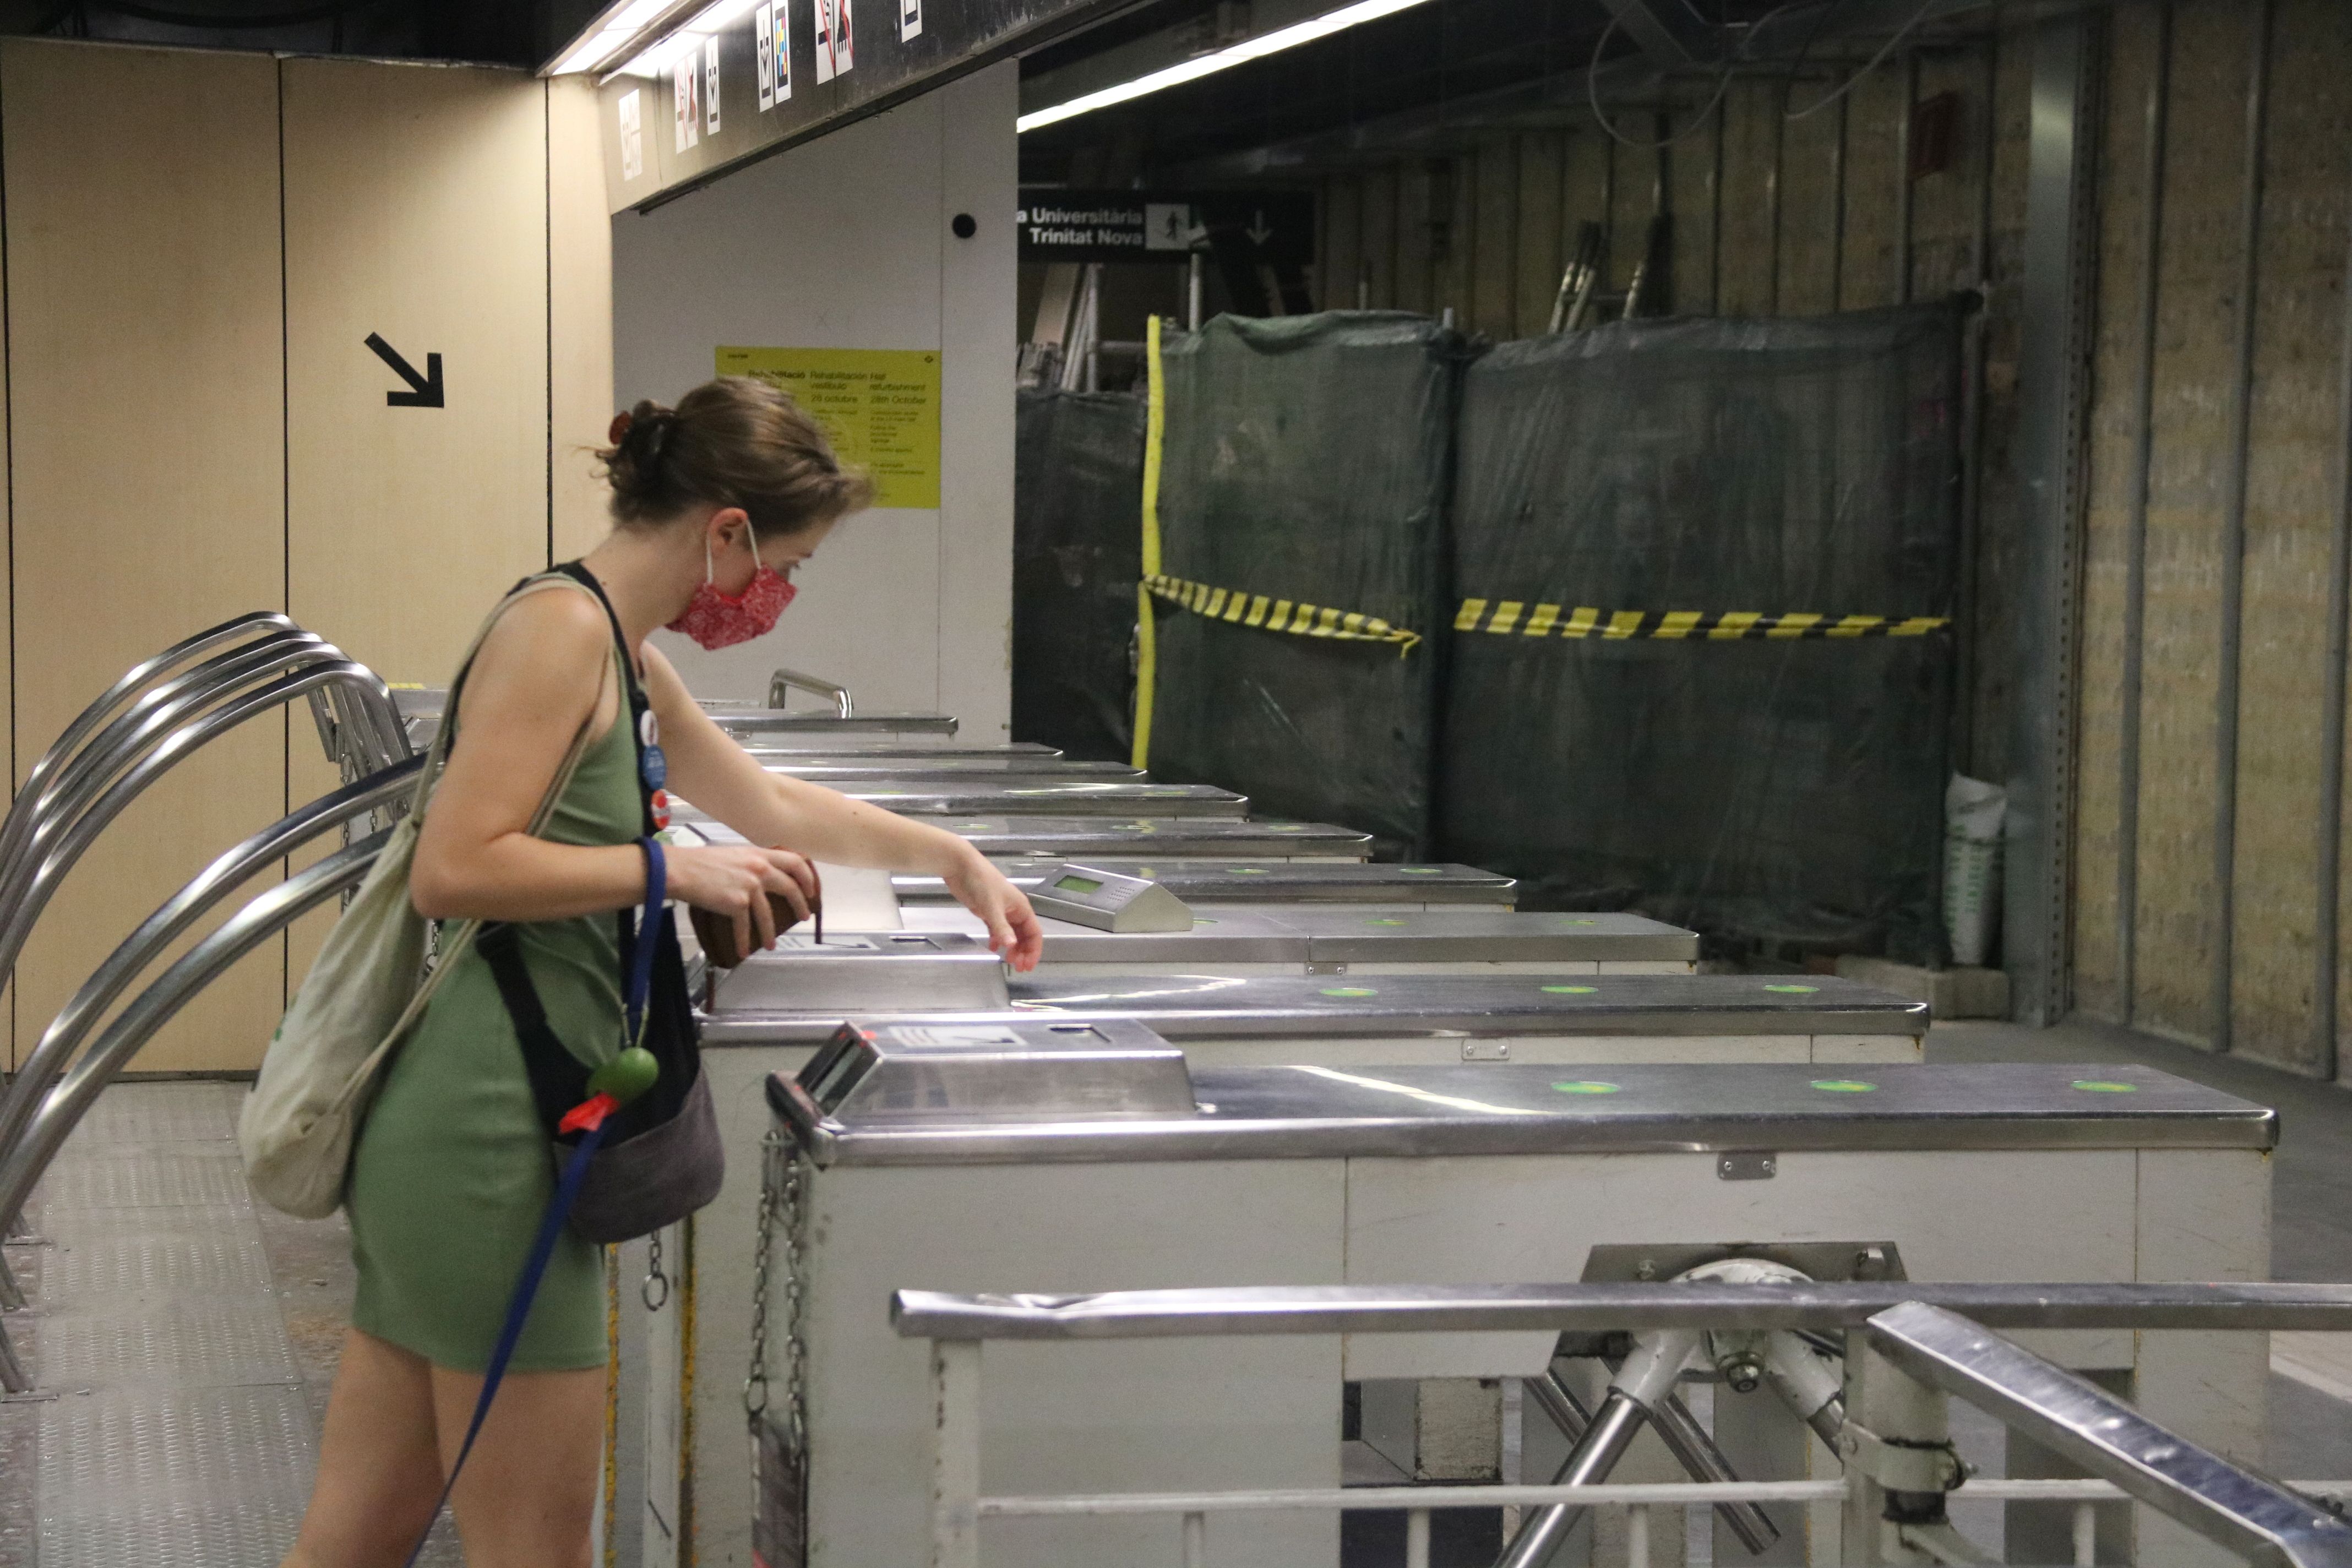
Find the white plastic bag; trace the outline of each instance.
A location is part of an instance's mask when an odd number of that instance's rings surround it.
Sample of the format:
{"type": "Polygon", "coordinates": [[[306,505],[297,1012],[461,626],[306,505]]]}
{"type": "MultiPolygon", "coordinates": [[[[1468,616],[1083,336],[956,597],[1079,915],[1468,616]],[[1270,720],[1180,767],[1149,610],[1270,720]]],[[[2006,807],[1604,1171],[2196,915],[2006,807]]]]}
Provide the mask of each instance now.
{"type": "Polygon", "coordinates": [[[2002,837],[2006,806],[2006,790],[1989,783],[1954,774],[1947,790],[1944,883],[1944,919],[1955,964],[1972,967],[1984,964],[1990,952],[2001,900],[2002,837]]]}

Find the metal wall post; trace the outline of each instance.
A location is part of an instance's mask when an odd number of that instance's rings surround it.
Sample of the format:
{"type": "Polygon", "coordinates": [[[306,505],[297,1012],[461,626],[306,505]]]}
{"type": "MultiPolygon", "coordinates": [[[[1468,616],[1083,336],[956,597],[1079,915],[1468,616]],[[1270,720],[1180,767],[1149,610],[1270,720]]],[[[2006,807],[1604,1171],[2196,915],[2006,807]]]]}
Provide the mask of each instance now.
{"type": "Polygon", "coordinates": [[[932,1493],[932,1541],[929,1568],[980,1568],[976,1503],[980,1495],[981,1380],[981,1341],[933,1341],[931,1368],[935,1421],[932,1493]]]}
{"type": "Polygon", "coordinates": [[[2322,781],[2317,837],[2317,908],[2315,924],[2315,1051],[2319,1076],[2333,1080],[2340,1075],[2337,1027],[2341,841],[2344,810],[2347,641],[2352,643],[2352,250],[2347,250],[2346,314],[2342,330],[2338,435],[2335,456],[2339,468],[2332,527],[2324,706],[2322,716],[2322,781]]]}
{"type": "Polygon", "coordinates": [[[2218,1053],[2231,1049],[2233,1017],[2235,829],[2237,812],[2243,574],[2250,459],[2265,121],[2269,77],[2269,44],[2275,0],[2258,0],[2252,17],[2246,98],[2246,145],[2242,203],[2231,434],[2221,542],[2221,592],[2215,748],[2214,908],[2209,1047],[2218,1053]]]}
{"type": "Polygon", "coordinates": [[[1190,255],[1187,286],[1187,327],[1189,331],[1198,331],[1202,326],[1204,284],[1204,256],[1197,250],[1190,255]]]}
{"type": "Polygon", "coordinates": [[[2070,1002],[2069,935],[2084,455],[2095,244],[2094,204],[2105,17],[2081,12],[2047,20],[2034,27],[2027,228],[2024,253],[2016,470],[2026,498],[2027,534],[2021,553],[2008,654],[2015,677],[2003,916],[2005,964],[2011,979],[2013,1016],[2030,1025],[2055,1023],[2070,1002]]]}
{"type": "Polygon", "coordinates": [[[2145,206],[2138,304],[2138,343],[2135,371],[2134,454],[2126,544],[2126,567],[2119,757],[2116,889],[2118,1021],[2128,1026],[2135,1018],[2138,838],[2138,816],[2146,585],[2146,541],[2153,447],[2153,395],[2159,289],[2172,13],[2171,0],[2160,0],[2149,9],[2157,38],[2146,104],[2142,170],[2145,206]]]}

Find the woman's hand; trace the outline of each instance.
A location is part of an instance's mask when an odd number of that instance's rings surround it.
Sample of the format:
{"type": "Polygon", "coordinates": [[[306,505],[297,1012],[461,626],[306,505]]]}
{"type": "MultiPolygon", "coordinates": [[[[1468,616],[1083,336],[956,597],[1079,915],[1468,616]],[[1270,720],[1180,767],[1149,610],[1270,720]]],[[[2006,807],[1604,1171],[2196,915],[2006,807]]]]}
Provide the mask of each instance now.
{"type": "Polygon", "coordinates": [[[963,907],[981,919],[988,930],[989,947],[1017,973],[1034,970],[1042,955],[1043,931],[1027,898],[982,856],[965,844],[966,852],[944,876],[946,887],[963,907]]]}
{"type": "Polygon", "coordinates": [[[768,894],[782,898],[793,912],[793,925],[809,918],[819,896],[818,876],[809,859],[792,850],[732,845],[668,848],[667,854],[669,895],[696,908],[733,919],[739,952],[746,953],[771,948],[779,933],[768,894]]]}

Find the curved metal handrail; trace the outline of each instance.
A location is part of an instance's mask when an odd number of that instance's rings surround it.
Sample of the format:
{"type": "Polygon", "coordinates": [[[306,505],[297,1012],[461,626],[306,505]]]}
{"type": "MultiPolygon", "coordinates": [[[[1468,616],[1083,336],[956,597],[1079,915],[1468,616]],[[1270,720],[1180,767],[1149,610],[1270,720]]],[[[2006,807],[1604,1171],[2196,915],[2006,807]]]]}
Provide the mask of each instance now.
{"type": "Polygon", "coordinates": [[[786,694],[791,689],[799,689],[834,702],[838,719],[847,720],[855,716],[853,696],[845,686],[793,669],[779,668],[772,672],[768,695],[768,707],[780,710],[786,707],[786,694]]]}
{"type": "Polygon", "coordinates": [[[276,630],[247,647],[219,655],[184,670],[129,702],[127,711],[111,718],[114,708],[125,706],[120,698],[101,712],[95,704],[84,712],[28,774],[0,826],[0,891],[25,853],[25,846],[55,814],[62,798],[97,768],[121,752],[142,723],[161,708],[184,700],[193,692],[228,679],[231,668],[264,650],[327,646],[311,635],[291,627],[276,630]]]}
{"type": "Polygon", "coordinates": [[[35,923],[58,885],[100,832],[158,776],[186,756],[238,724],[314,689],[368,678],[373,673],[347,659],[316,663],[230,699],[196,719],[184,721],[121,773],[93,804],[42,824],[29,850],[41,856],[30,875],[5,889],[10,901],[0,907],[0,973],[13,967],[35,923]]]}
{"type": "Polygon", "coordinates": [[[290,618],[278,613],[256,611],[208,628],[179,642],[133,667],[82,710],[28,771],[17,798],[41,787],[50,774],[136,690],[153,682],[161,673],[213,648],[266,627],[283,633],[300,629],[290,618]]]}
{"type": "Polygon", "coordinates": [[[181,935],[248,879],[302,845],[365,814],[404,800],[425,760],[413,757],[321,797],[243,841],[214,860],[122,941],[68,1002],[19,1067],[14,1080],[0,1097],[0,1225],[16,1216],[47,1160],[40,1152],[27,1154],[21,1143],[27,1125],[36,1123],[52,1087],[67,1071],[83,1040],[118,997],[181,935]]]}
{"type": "MultiPolygon", "coordinates": [[[[50,1152],[106,1086],[111,1076],[200,991],[246,954],[297,920],[362,880],[391,834],[386,829],[348,847],[258,896],[168,968],[111,1021],[51,1098],[56,1118],[49,1122],[50,1152]]],[[[12,1393],[28,1392],[32,1384],[8,1342],[5,1323],[0,1325],[0,1386],[12,1393]]]]}

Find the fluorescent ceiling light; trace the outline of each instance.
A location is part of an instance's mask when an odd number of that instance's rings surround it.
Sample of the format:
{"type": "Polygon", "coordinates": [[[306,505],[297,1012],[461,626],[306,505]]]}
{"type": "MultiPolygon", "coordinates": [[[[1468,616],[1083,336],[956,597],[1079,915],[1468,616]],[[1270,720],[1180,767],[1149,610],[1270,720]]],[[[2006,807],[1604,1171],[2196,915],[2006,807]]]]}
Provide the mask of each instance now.
{"type": "MultiPolygon", "coordinates": [[[[619,68],[620,73],[657,78],[682,58],[703,46],[705,41],[724,28],[748,18],[758,0],[718,0],[619,68]]],[[[660,0],[654,0],[654,10],[660,10],[660,0]]]]}
{"type": "Polygon", "coordinates": [[[581,40],[577,47],[556,67],[555,75],[591,71],[602,65],[664,9],[667,0],[633,0],[610,11],[594,29],[581,40]]]}
{"type": "Polygon", "coordinates": [[[1104,89],[1018,118],[1017,131],[1024,132],[1209,76],[1227,68],[1326,37],[1351,27],[1406,10],[1427,0],[1359,0],[1355,3],[1108,89],[1104,89]]]}

